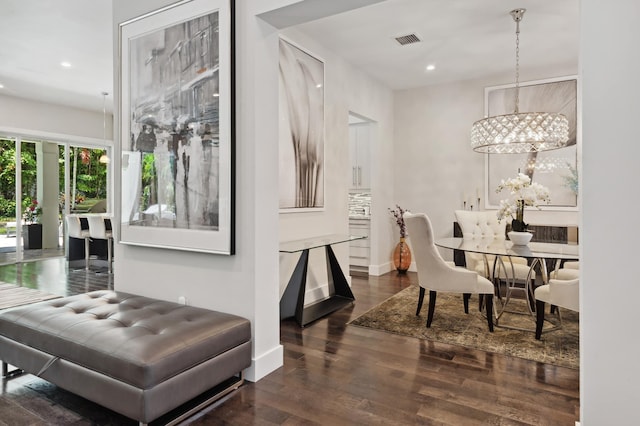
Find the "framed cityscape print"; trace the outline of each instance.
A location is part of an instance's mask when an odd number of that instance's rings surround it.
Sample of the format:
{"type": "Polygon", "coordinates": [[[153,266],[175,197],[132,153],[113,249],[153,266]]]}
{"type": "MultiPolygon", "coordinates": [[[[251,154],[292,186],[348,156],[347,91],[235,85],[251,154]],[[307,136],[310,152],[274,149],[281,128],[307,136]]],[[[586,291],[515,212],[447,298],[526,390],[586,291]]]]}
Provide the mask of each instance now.
{"type": "Polygon", "coordinates": [[[120,190],[120,223],[119,242],[127,244],[230,255],[234,253],[234,92],[233,0],[190,0],[180,2],[121,24],[119,30],[120,46],[120,190]]]}
{"type": "Polygon", "coordinates": [[[324,62],[287,40],[280,38],[279,43],[279,114],[280,118],[279,129],[279,207],[281,212],[299,212],[320,210],[324,208],[324,122],[324,62]]]}
{"type": "MultiPolygon", "coordinates": [[[[519,171],[527,175],[534,181],[550,189],[550,204],[541,208],[553,210],[576,210],[578,203],[578,171],[579,137],[578,91],[577,76],[521,83],[519,95],[519,112],[559,112],[565,115],[569,122],[569,140],[566,146],[557,150],[519,154],[486,154],[486,208],[498,208],[500,201],[506,195],[495,191],[501,180],[515,177],[519,171]]],[[[513,113],[515,108],[515,89],[513,84],[508,86],[490,87],[485,89],[485,109],[487,116],[492,116],[513,113]]]]}

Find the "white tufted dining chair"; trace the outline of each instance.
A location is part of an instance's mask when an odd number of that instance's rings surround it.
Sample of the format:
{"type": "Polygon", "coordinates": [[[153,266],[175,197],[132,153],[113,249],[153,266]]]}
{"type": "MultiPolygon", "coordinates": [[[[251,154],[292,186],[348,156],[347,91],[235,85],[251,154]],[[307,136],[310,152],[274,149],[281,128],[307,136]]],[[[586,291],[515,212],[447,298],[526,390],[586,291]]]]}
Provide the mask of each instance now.
{"type": "MultiPolygon", "coordinates": [[[[575,270],[569,269],[561,269],[557,271],[557,278],[550,279],[548,284],[541,286],[535,289],[536,309],[536,326],[535,339],[540,340],[544,323],[545,307],[545,303],[549,303],[553,307],[560,307],[579,312],[579,278],[570,278],[575,276],[575,270]]],[[[559,321],[561,321],[559,309],[557,313],[559,321]]]]}
{"type": "MultiPolygon", "coordinates": [[[[507,283],[507,296],[513,291],[526,291],[524,285],[529,277],[530,269],[526,258],[503,256],[499,259],[494,256],[470,252],[465,252],[465,260],[467,268],[474,271],[492,281],[500,280],[507,283]]],[[[494,211],[478,211],[456,210],[455,215],[462,232],[463,238],[473,240],[506,240],[506,221],[499,222],[494,211]]]]}
{"type": "Polygon", "coordinates": [[[411,241],[418,273],[418,283],[420,287],[420,291],[416,315],[418,315],[421,309],[426,289],[429,289],[429,306],[426,326],[430,328],[435,309],[436,297],[438,292],[462,293],[465,313],[468,313],[468,301],[471,294],[481,294],[485,296],[486,313],[489,330],[493,333],[493,302],[494,286],[490,281],[475,272],[459,267],[452,267],[444,261],[435,245],[432,227],[426,214],[405,214],[404,219],[411,241]]]}
{"type": "Polygon", "coordinates": [[[566,262],[561,269],[555,270],[550,273],[550,279],[558,279],[565,280],[578,279],[580,274],[579,268],[566,267],[566,262]]]}
{"type": "Polygon", "coordinates": [[[89,270],[90,243],[90,235],[88,229],[82,229],[80,217],[73,215],[67,215],[65,218],[67,229],[67,236],[73,238],[82,239],[84,240],[85,262],[85,269],[89,270]]]}

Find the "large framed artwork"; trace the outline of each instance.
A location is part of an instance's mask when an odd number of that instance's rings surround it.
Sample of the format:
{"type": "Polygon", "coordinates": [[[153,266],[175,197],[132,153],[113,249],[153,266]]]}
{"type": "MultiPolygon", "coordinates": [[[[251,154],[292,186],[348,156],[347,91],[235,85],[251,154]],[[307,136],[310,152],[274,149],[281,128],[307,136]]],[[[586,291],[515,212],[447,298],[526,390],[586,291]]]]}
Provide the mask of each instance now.
{"type": "MultiPolygon", "coordinates": [[[[498,208],[500,200],[505,197],[504,193],[494,192],[501,180],[515,177],[519,170],[535,181],[549,188],[551,203],[543,209],[568,210],[576,210],[578,203],[578,171],[579,125],[577,76],[566,77],[521,83],[519,95],[519,112],[559,112],[565,115],[569,122],[569,141],[566,147],[555,150],[523,154],[487,154],[485,170],[487,189],[485,208],[498,208]]],[[[492,116],[513,113],[515,106],[515,89],[513,84],[508,86],[489,87],[485,89],[485,108],[487,116],[492,116]]]]}
{"type": "Polygon", "coordinates": [[[120,131],[120,223],[119,242],[127,244],[230,255],[234,253],[234,93],[233,0],[190,0],[180,2],[121,24],[119,29],[120,47],[120,98],[121,102],[120,131]]]}
{"type": "Polygon", "coordinates": [[[324,206],[324,62],[291,42],[281,38],[279,42],[279,114],[280,118],[279,131],[280,136],[279,147],[279,206],[281,212],[297,212],[321,210],[324,206]]]}

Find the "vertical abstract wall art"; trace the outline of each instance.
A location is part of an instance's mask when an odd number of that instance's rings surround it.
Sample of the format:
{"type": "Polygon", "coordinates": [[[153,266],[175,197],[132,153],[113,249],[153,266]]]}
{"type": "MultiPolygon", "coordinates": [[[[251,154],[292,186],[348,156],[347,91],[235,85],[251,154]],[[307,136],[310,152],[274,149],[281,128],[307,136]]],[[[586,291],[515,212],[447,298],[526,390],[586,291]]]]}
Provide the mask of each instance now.
{"type": "Polygon", "coordinates": [[[279,161],[280,172],[279,179],[279,206],[282,211],[298,211],[323,209],[324,203],[324,63],[312,55],[284,39],[279,40],[279,108],[280,124],[279,161]]]}

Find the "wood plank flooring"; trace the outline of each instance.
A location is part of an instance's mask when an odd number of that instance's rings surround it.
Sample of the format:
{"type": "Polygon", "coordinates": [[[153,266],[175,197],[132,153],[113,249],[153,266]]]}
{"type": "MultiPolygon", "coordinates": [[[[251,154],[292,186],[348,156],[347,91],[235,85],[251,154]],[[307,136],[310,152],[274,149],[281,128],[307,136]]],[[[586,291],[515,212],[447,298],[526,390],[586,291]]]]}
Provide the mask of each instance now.
{"type": "MultiPolygon", "coordinates": [[[[391,273],[380,277],[353,277],[353,288],[356,303],[302,329],[293,321],[283,321],[281,325],[281,341],[284,347],[284,366],[256,383],[250,383],[182,424],[199,425],[415,425],[574,425],[579,415],[579,371],[460,347],[415,339],[345,324],[417,280],[415,274],[401,275],[391,273]]],[[[99,425],[132,425],[136,423],[30,375],[3,381],[0,393],[0,425],[40,424],[99,425]]],[[[65,272],[64,265],[38,265],[57,260],[36,262],[27,269],[26,264],[0,267],[0,280],[8,282],[14,277],[26,285],[66,295],[113,286],[112,275],[80,271],[65,272]],[[57,271],[47,278],[48,271],[57,271]]]]}

